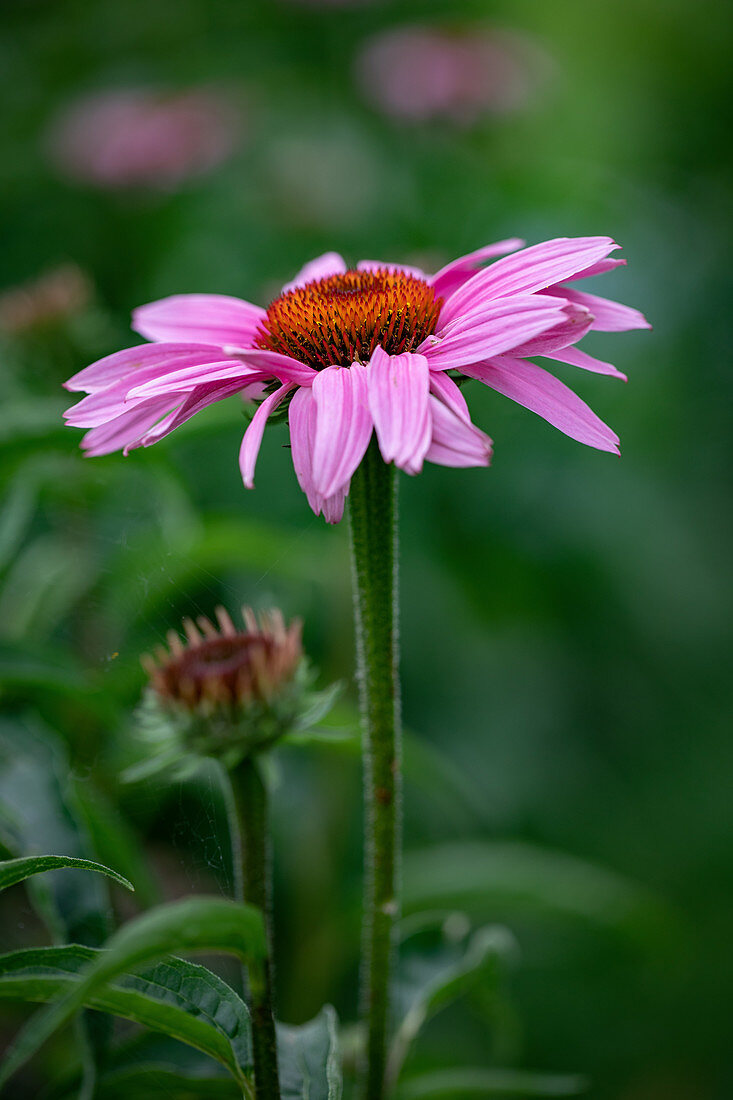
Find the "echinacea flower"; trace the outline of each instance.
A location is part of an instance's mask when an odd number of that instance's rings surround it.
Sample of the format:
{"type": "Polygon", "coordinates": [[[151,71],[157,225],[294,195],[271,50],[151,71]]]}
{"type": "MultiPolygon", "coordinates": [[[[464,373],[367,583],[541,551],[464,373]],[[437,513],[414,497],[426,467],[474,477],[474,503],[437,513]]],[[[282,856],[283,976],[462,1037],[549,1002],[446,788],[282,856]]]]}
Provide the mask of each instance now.
{"type": "Polygon", "coordinates": [[[66,413],[69,424],[90,429],[81,444],[90,456],[156,443],[209,404],[238,393],[260,401],[241,442],[240,465],[244,485],[253,488],[255,465],[267,418],[286,401],[295,474],[313,510],[332,522],[340,521],[351,480],[374,433],[384,460],[411,474],[419,473],[425,460],[454,467],[488,466],[493,448],[490,438],[472,423],[459,381],[475,378],[534,412],[572,438],[598,449],[618,453],[618,438],[578,396],[529,357],[541,356],[597,373],[624,378],[617,369],[574,346],[589,330],[620,331],[649,326],[639,311],[567,286],[568,282],[608,271],[625,262],[608,256],[618,246],[608,237],[560,238],[524,249],[516,238],[490,245],[451,262],[433,276],[411,266],[364,260],[351,270],[340,255],[330,252],[308,263],[266,309],[226,295],[180,294],[136,309],[132,326],[151,342],[115,353],[82,370],[65,385],[89,394],[66,413]]]}

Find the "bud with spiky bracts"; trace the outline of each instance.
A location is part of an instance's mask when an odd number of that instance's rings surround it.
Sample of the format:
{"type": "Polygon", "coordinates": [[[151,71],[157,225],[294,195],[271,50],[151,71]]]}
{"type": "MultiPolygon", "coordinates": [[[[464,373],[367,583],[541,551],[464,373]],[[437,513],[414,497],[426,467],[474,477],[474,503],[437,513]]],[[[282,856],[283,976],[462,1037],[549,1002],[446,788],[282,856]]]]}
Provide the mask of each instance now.
{"type": "Polygon", "coordinates": [[[143,735],[153,749],[150,759],[128,771],[128,778],[138,778],[172,764],[180,765],[192,757],[210,756],[220,758],[227,768],[235,767],[243,758],[268,748],[288,732],[301,731],[319,720],[329,707],[334,692],[315,694],[308,689],[312,678],[302,651],[300,620],[287,624],[278,610],[263,612],[257,617],[250,608],[243,608],[244,630],[237,630],[228,613],[221,607],[216,609],[217,626],[205,617],[184,620],[185,641],[174,631],[168,631],[168,649],[161,645],[141,659],[151,682],[139,715],[143,735]]]}

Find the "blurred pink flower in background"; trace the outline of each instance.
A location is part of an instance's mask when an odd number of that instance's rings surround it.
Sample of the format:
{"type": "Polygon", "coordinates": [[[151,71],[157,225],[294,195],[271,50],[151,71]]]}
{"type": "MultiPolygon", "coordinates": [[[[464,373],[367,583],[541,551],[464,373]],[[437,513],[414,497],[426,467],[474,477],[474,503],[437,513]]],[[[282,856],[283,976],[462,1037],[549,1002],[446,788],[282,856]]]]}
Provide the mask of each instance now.
{"type": "Polygon", "coordinates": [[[52,124],[48,139],[50,155],[62,171],[71,178],[102,187],[121,189],[139,187],[169,189],[189,178],[208,172],[227,158],[235,148],[240,134],[240,115],[233,103],[222,94],[210,89],[195,89],[167,93],[137,88],[96,93],[73,102],[52,124]]]}
{"type": "Polygon", "coordinates": [[[0,294],[0,330],[15,335],[21,335],[34,329],[63,320],[82,312],[92,302],[93,290],[90,278],[74,263],[64,263],[25,283],[9,288],[0,294]]]}
{"type": "Polygon", "coordinates": [[[356,74],[365,98],[382,111],[398,118],[414,121],[443,118],[458,124],[472,123],[483,114],[504,114],[525,106],[547,74],[550,66],[548,58],[533,42],[514,32],[476,28],[461,31],[414,25],[383,32],[367,40],[356,62],[356,74]]]}

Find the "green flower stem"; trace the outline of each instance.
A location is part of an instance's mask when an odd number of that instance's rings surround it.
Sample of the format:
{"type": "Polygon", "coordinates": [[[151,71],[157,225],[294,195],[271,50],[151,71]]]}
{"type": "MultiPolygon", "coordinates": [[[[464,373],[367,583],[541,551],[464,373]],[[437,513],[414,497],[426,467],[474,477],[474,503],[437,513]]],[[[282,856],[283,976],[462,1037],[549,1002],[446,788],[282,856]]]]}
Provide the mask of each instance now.
{"type": "Polygon", "coordinates": [[[358,666],[364,736],[365,826],[365,897],[362,975],[362,1010],[367,1022],[367,1056],[363,1092],[364,1100],[380,1100],[384,1096],[390,1002],[390,983],[393,955],[393,932],[399,909],[397,894],[401,794],[399,702],[397,636],[397,554],[395,469],[384,463],[374,439],[353,478],[349,492],[358,666]]]}
{"type": "MultiPolygon", "coordinates": [[[[270,863],[268,823],[267,793],[257,757],[253,756],[244,759],[230,774],[238,828],[236,832],[241,848],[241,878],[235,873],[235,881],[241,888],[242,900],[259,908],[264,913],[269,939],[270,889],[270,863]]],[[[280,1100],[276,1034],[273,1007],[270,950],[263,966],[249,970],[256,1100],[280,1100]]]]}

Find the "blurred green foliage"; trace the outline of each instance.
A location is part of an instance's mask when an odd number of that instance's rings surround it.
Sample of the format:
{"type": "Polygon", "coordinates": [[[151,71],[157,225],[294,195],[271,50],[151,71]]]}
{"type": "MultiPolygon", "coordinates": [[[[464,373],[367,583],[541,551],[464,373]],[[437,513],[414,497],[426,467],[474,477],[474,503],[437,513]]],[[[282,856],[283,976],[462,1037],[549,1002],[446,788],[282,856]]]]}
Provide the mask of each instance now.
{"type": "MultiPolygon", "coordinates": [[[[61,428],[63,378],[93,359],[130,343],[129,309],[158,296],[185,291],[225,292],[264,302],[311,256],[334,247],[347,256],[413,260],[430,268],[493,239],[607,233],[622,241],[629,266],[604,277],[602,292],[645,310],[656,332],[594,336],[587,346],[629,374],[628,387],[600,377],[562,374],[622,436],[622,460],[584,449],[497,395],[468,386],[473,415],[497,445],[491,470],[427,470],[400,483],[403,696],[406,727],[405,882],[411,907],[464,908],[479,922],[503,921],[519,947],[488,1035],[485,1010],[459,1000],[434,1020],[406,1063],[417,1081],[455,1063],[582,1073],[597,1100],[717,1100],[730,1095],[728,931],[733,855],[728,825],[732,771],[730,438],[733,376],[728,368],[731,18],[718,4],[514,0],[378,0],[343,6],[282,0],[89,3],[5,0],[0,51],[6,78],[0,132],[3,235],[0,290],[72,262],[91,280],[91,297],[71,314],[0,335],[4,406],[0,426],[0,688],[7,725],[24,750],[8,768],[26,766],[34,741],[16,731],[43,727],[58,736],[89,842],[65,852],[97,858],[135,880],[142,903],[228,887],[222,811],[207,773],[186,782],[121,785],[119,775],[138,755],[132,715],[143,681],[137,658],[186,615],[249,602],[304,616],[306,648],[326,682],[353,677],[347,525],[333,530],[312,516],[293,476],[284,427],[267,431],[253,494],[243,490],[235,459],[245,420],[235,399],[205,412],[155,449],[93,460],[80,457],[77,432],[61,428]],[[53,165],[47,135],[57,113],[80,94],[138,85],[175,90],[203,84],[223,89],[238,104],[243,122],[238,151],[215,171],[170,190],[106,191],[65,179],[53,165]],[[390,120],[365,103],[354,77],[355,58],[369,37],[387,28],[423,22],[502,27],[528,35],[549,61],[544,86],[519,109],[462,126],[390,120]]],[[[277,756],[275,865],[280,1017],[302,1023],[331,999],[346,1020],[355,1015],[360,875],[359,775],[353,738],[292,747],[277,756]]],[[[6,949],[49,942],[20,885],[2,901],[6,949]]],[[[0,819],[4,856],[26,855],[16,822],[0,819]]],[[[355,694],[351,687],[334,724],[354,729],[355,694]]],[[[3,1006],[0,1028],[9,1037],[23,1016],[3,1006]]],[[[118,918],[133,916],[135,903],[112,889],[118,918]]],[[[50,768],[25,805],[49,799],[50,768]]]]}

